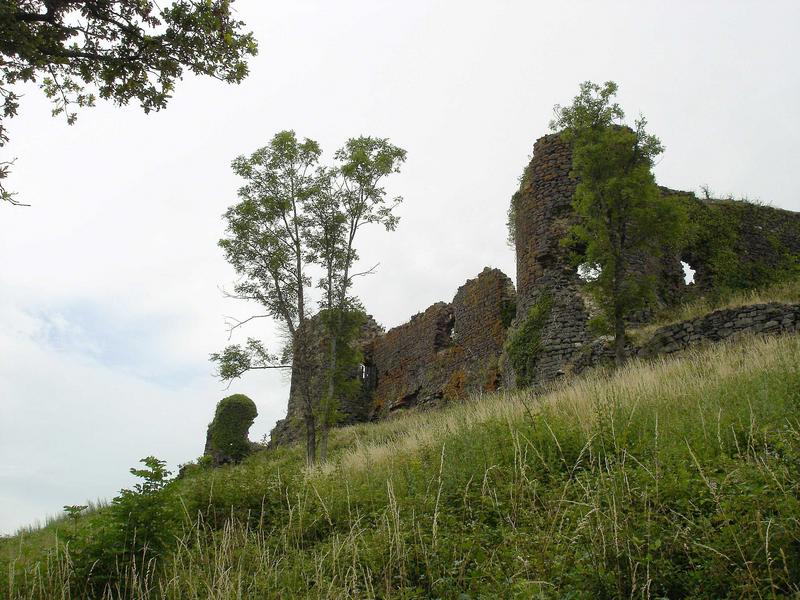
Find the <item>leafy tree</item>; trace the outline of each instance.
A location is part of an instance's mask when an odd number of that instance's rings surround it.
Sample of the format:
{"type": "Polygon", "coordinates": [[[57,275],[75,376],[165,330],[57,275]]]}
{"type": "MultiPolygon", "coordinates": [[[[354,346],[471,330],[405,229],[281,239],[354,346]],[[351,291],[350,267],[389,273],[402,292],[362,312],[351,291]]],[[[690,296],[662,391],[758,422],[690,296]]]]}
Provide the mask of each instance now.
{"type": "Polygon", "coordinates": [[[350,393],[343,372],[353,373],[352,339],[357,333],[356,300],[349,294],[354,279],[375,269],[353,274],[352,267],[358,259],[355,244],[356,234],[365,224],[380,223],[390,230],[396,227],[398,218],[391,213],[399,198],[387,203],[385,190],[378,185],[385,176],[398,170],[406,152],[383,139],[366,137],[352,138],[334,156],[338,164],[330,168],[320,165],[321,148],[314,140],[299,141],[293,131],[283,131],[274,136],[269,145],[247,157],[239,156],[232,167],[247,182],[239,191],[240,202],[226,211],[228,236],[219,243],[240,278],[230,296],[259,302],[265,311],[231,325],[231,331],[257,318],[273,318],[282,325],[288,342],[281,353],[270,353],[261,341],[250,337],[245,345],[234,344],[211,356],[223,380],[231,380],[251,370],[292,368],[306,428],[306,455],[310,464],[316,459],[318,425],[322,433],[321,453],[325,457],[328,428],[336,421],[339,397],[350,393]],[[321,390],[314,371],[319,371],[320,338],[309,318],[313,269],[321,272],[317,285],[323,291],[320,305],[328,354],[324,374],[325,385],[321,390]]]}
{"type": "Polygon", "coordinates": [[[319,191],[319,175],[318,164],[321,151],[317,142],[307,139],[299,141],[293,131],[284,131],[275,135],[268,145],[247,156],[241,156],[233,161],[233,171],[247,182],[239,190],[240,202],[226,210],[227,236],[218,243],[240,278],[230,296],[234,298],[257,301],[265,312],[231,324],[231,332],[254,319],[269,318],[277,320],[286,332],[287,344],[280,355],[269,352],[260,341],[250,338],[245,346],[230,345],[221,353],[212,354],[211,359],[218,364],[221,379],[229,381],[251,370],[294,368],[306,427],[307,457],[310,463],[314,461],[316,450],[316,425],[312,384],[309,375],[313,358],[313,342],[308,321],[308,289],[311,283],[307,268],[311,258],[310,249],[313,223],[310,208],[319,191]]]}
{"type": "MultiPolygon", "coordinates": [[[[175,0],[162,8],[153,0],[0,0],[0,147],[8,142],[6,122],[17,114],[21,97],[14,86],[27,82],[37,82],[53,104],[53,115],[64,114],[71,125],[77,118],[74,109],[94,104],[96,95],[122,106],[136,99],[147,113],[165,107],[177,81],[187,71],[238,84],[248,73],[246,57],[257,54],[257,46],[252,34],[243,32],[244,23],[234,18],[230,0],[175,0]]],[[[0,162],[0,199],[15,204],[21,203],[2,185],[12,161],[0,162]]]]}
{"type": "Polygon", "coordinates": [[[180,513],[177,503],[168,492],[171,472],[167,470],[165,461],[150,456],[140,460],[144,468],[131,468],[130,473],[144,481],[134,484],[133,489],[123,489],[118,497],[113,500],[111,512],[114,517],[123,527],[125,541],[134,552],[159,553],[168,547],[175,539],[174,523],[180,520],[180,513]]]}
{"type": "MultiPolygon", "coordinates": [[[[384,226],[387,231],[394,231],[399,220],[392,210],[402,202],[401,196],[387,201],[386,192],[381,183],[388,175],[399,172],[401,164],[405,161],[406,151],[381,138],[361,137],[351,139],[334,155],[340,165],[328,174],[325,201],[334,207],[329,222],[333,224],[331,235],[320,236],[325,242],[319,255],[321,265],[325,268],[325,276],[319,283],[324,292],[323,306],[332,318],[326,319],[330,347],[327,371],[327,389],[323,397],[323,403],[326,407],[322,414],[332,416],[339,401],[337,387],[346,395],[347,386],[340,377],[350,377],[351,370],[347,358],[353,359],[350,348],[339,349],[340,344],[350,345],[359,328],[352,323],[358,313],[357,303],[349,294],[354,278],[373,273],[377,265],[363,272],[353,273],[353,266],[359,258],[355,243],[358,232],[366,225],[375,224],[384,226]],[[337,363],[345,358],[344,366],[337,363]]],[[[334,423],[323,417],[321,424],[321,459],[326,459],[329,427],[334,423]]]]}
{"type": "Polygon", "coordinates": [[[353,329],[347,315],[358,303],[348,294],[354,278],[373,271],[352,274],[352,267],[358,256],[354,245],[357,231],[366,223],[381,223],[393,230],[397,222],[385,200],[385,191],[377,185],[384,175],[396,171],[406,152],[381,139],[363,137],[351,139],[335,155],[338,164],[333,167],[320,166],[320,146],[312,140],[298,141],[294,132],[284,131],[276,135],[268,145],[248,157],[238,157],[233,164],[235,172],[247,181],[238,193],[242,201],[225,212],[228,236],[219,243],[240,277],[231,297],[256,301],[265,309],[263,313],[232,323],[231,331],[255,319],[272,318],[282,324],[288,342],[282,353],[270,353],[260,340],[250,338],[244,346],[235,344],[211,356],[224,380],[230,380],[254,369],[292,368],[302,406],[306,432],[307,459],[311,464],[316,458],[316,432],[319,424],[325,440],[330,422],[335,421],[339,343],[347,343],[353,329]],[[323,319],[330,353],[325,375],[327,390],[320,393],[314,379],[320,345],[309,317],[312,273],[322,271],[317,284],[323,295],[320,305],[326,315],[323,319]]]}
{"type": "Polygon", "coordinates": [[[73,534],[77,532],[78,521],[83,513],[88,507],[88,505],[64,505],[63,508],[64,512],[69,520],[73,521],[73,534]]]}
{"type": "Polygon", "coordinates": [[[582,263],[594,277],[589,283],[609,324],[613,326],[616,363],[621,365],[625,359],[625,318],[651,302],[654,296],[654,276],[632,267],[631,258],[637,256],[659,257],[668,248],[675,247],[683,238],[686,227],[685,213],[680,204],[660,195],[652,170],[655,158],[665,150],[659,139],[645,130],[646,120],[640,116],[633,129],[623,125],[624,111],[613,99],[618,87],[614,82],[607,82],[602,86],[586,81],[569,107],[555,106],[556,118],[550,123],[553,130],[563,130],[562,138],[572,146],[573,157],[572,174],[578,181],[573,201],[574,209],[581,219],[570,231],[568,241],[575,252],[577,263],[582,263]]]}

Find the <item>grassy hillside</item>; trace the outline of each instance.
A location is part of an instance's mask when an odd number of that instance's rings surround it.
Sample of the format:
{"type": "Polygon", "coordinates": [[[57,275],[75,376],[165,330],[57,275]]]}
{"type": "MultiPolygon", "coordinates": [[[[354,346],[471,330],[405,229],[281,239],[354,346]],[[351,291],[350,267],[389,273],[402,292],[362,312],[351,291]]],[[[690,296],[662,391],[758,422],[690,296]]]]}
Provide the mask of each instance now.
{"type": "Polygon", "coordinates": [[[238,467],[195,471],[156,493],[146,513],[160,532],[178,535],[134,558],[118,549],[103,553],[92,539],[113,539],[118,527],[103,508],[75,523],[66,521],[4,541],[0,550],[0,589],[10,598],[83,598],[95,590],[111,598],[608,598],[800,598],[800,336],[777,339],[746,339],[650,364],[635,363],[612,375],[596,373],[537,398],[524,392],[483,397],[437,412],[410,414],[392,421],[337,430],[331,438],[331,462],[307,472],[301,447],[257,454],[238,467]]]}

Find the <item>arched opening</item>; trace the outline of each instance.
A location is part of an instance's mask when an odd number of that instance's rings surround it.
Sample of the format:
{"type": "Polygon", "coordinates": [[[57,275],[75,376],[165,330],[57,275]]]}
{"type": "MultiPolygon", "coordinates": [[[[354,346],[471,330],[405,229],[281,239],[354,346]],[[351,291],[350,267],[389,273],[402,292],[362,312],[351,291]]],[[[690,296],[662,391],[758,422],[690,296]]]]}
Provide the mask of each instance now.
{"type": "Polygon", "coordinates": [[[583,263],[577,266],[577,274],[580,280],[586,282],[591,282],[596,280],[600,276],[601,270],[597,266],[587,263],[583,263]]]}
{"type": "Polygon", "coordinates": [[[688,285],[693,284],[695,276],[696,270],[691,267],[687,262],[681,260],[681,265],[683,270],[685,283],[688,285]]]}
{"type": "Polygon", "coordinates": [[[434,351],[440,351],[453,345],[455,341],[455,318],[452,313],[448,313],[440,317],[436,325],[437,329],[434,336],[434,351]]]}
{"type": "Polygon", "coordinates": [[[359,365],[358,372],[358,377],[364,390],[369,391],[374,390],[377,385],[377,368],[369,359],[365,359],[363,363],[359,365]]]}

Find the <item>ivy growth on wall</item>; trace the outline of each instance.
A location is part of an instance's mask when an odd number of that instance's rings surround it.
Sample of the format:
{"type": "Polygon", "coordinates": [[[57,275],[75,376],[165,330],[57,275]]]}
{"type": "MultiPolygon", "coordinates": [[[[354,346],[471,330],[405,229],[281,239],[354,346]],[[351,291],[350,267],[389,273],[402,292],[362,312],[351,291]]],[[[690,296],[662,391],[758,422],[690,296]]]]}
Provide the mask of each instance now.
{"type": "Polygon", "coordinates": [[[529,155],[527,164],[519,178],[519,188],[512,196],[507,213],[507,242],[510,247],[514,248],[516,243],[516,223],[517,205],[522,193],[527,186],[531,184],[532,180],[531,158],[529,155]]]}
{"type": "Polygon", "coordinates": [[[505,346],[505,354],[515,374],[516,384],[519,388],[531,385],[535,379],[535,367],[541,348],[542,332],[551,312],[552,300],[549,295],[543,295],[530,308],[526,316],[520,323],[510,330],[505,346]]]}
{"type": "Polygon", "coordinates": [[[242,394],[236,394],[225,398],[218,403],[213,421],[209,426],[207,453],[213,456],[216,463],[235,462],[241,461],[250,451],[251,446],[247,436],[250,428],[257,414],[257,410],[253,400],[242,394]]]}
{"type": "Polygon", "coordinates": [[[778,230],[781,225],[778,212],[766,215],[760,211],[776,210],[746,201],[730,199],[702,202],[690,197],[684,197],[694,229],[691,241],[686,250],[686,256],[704,271],[704,292],[714,297],[724,297],[732,292],[768,286],[800,275],[800,255],[792,251],[782,240],[778,230]],[[770,224],[759,224],[766,221],[770,224]]]}

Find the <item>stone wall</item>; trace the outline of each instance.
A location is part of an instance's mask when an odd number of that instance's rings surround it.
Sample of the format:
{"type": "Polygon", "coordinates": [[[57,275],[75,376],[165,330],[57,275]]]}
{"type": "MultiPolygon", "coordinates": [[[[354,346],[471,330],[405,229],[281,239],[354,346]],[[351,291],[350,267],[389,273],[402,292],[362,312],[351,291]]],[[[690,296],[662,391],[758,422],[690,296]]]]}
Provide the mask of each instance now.
{"type": "Polygon", "coordinates": [[[657,330],[651,338],[636,351],[637,356],[646,358],[661,354],[669,354],[705,342],[718,342],[742,333],[779,334],[800,331],[800,304],[768,303],[718,310],[694,319],[666,326],[657,330]]]}
{"type": "MultiPolygon", "coordinates": [[[[519,190],[514,197],[518,303],[516,321],[521,322],[535,304],[545,300],[550,307],[548,318],[541,332],[541,340],[533,380],[545,383],[568,371],[600,350],[587,326],[591,308],[582,289],[583,285],[565,247],[560,242],[577,219],[571,204],[577,182],[571,176],[571,150],[558,134],[550,134],[536,140],[532,159],[525,171],[519,190]]],[[[686,300],[690,293],[704,294],[725,288],[744,289],[765,285],[781,274],[800,273],[800,214],[746,202],[711,200],[699,200],[693,193],[661,187],[661,194],[687,205],[691,222],[697,226],[697,238],[680,254],[665,252],[662,257],[628,256],[631,269],[656,275],[656,300],[660,306],[674,305],[686,300]],[[685,285],[681,260],[696,270],[694,286],[685,285]]],[[[629,324],[640,324],[652,317],[650,310],[629,316],[629,324]]],[[[504,381],[513,385],[513,375],[508,373],[504,381]]]]}
{"type": "Polygon", "coordinates": [[[556,377],[573,356],[591,337],[587,329],[588,311],[580,292],[581,283],[576,270],[570,263],[568,252],[560,243],[574,221],[572,201],[576,183],[569,176],[572,163],[571,149],[555,133],[536,140],[532,159],[525,172],[519,191],[515,196],[515,239],[517,259],[517,321],[523,320],[532,306],[539,302],[547,302],[550,307],[548,318],[541,334],[541,348],[535,369],[535,381],[546,381],[556,377]]]}
{"type": "MultiPolygon", "coordinates": [[[[512,281],[499,270],[486,268],[475,278],[461,285],[451,303],[439,302],[411,318],[409,322],[385,332],[371,318],[362,329],[360,341],[363,350],[364,364],[359,373],[354,373],[362,382],[361,393],[345,402],[339,408],[342,418],[340,426],[384,417],[394,410],[463,399],[472,391],[497,389],[500,383],[498,362],[506,336],[507,329],[515,313],[516,295],[512,281]]],[[[303,439],[302,403],[297,386],[298,382],[293,374],[286,418],[278,421],[270,436],[270,445],[288,444],[303,439]]],[[[326,355],[323,336],[315,335],[317,350],[312,369],[314,373],[322,372],[326,355]]],[[[317,394],[322,394],[320,377],[311,375],[317,394]]],[[[309,323],[312,327],[316,322],[313,318],[309,323]]]]}
{"type": "MultiPolygon", "coordinates": [[[[626,349],[629,356],[648,359],[661,355],[668,355],[700,344],[721,342],[737,335],[754,334],[775,335],[800,332],[800,304],[763,303],[713,311],[696,318],[664,326],[658,329],[643,343],[637,346],[629,344],[626,349]]],[[[602,365],[611,365],[614,361],[613,343],[604,337],[586,345],[577,355],[575,362],[568,366],[569,373],[579,374],[590,368],[602,365]]]]}
{"type": "MultiPolygon", "coordinates": [[[[283,445],[304,439],[305,427],[303,420],[303,404],[295,368],[291,375],[290,390],[286,417],[278,421],[270,434],[270,446],[283,445]]],[[[309,360],[310,364],[307,368],[311,373],[309,380],[313,397],[322,397],[326,380],[322,376],[329,357],[327,341],[323,332],[323,327],[317,316],[306,321],[306,326],[312,331],[311,338],[314,349],[309,360]]],[[[365,421],[369,418],[369,400],[366,390],[362,389],[362,393],[342,401],[339,410],[342,416],[341,426],[365,421]]],[[[371,316],[367,315],[366,322],[362,325],[360,333],[355,343],[362,347],[368,346],[375,337],[383,334],[383,328],[379,326],[371,316]]],[[[353,376],[365,378],[366,373],[354,373],[353,376]]]]}
{"type": "MultiPolygon", "coordinates": [[[[533,157],[524,174],[520,189],[513,199],[515,210],[515,240],[517,259],[517,285],[518,291],[517,322],[521,322],[537,302],[544,301],[550,306],[548,319],[541,333],[541,346],[533,378],[538,382],[547,382],[561,375],[594,338],[587,326],[591,309],[576,268],[572,265],[568,250],[560,243],[577,219],[571,205],[577,181],[570,177],[572,154],[569,145],[562,141],[558,133],[539,137],[534,146],[533,157]]],[[[659,303],[666,305],[680,301],[683,296],[683,272],[679,257],[667,254],[661,258],[642,256],[629,256],[631,268],[658,275],[656,293],[659,303]]],[[[648,313],[632,315],[632,322],[646,321],[648,313]]],[[[513,386],[514,375],[508,372],[504,380],[513,386]]],[[[664,188],[661,193],[687,194],[664,188]]]]}
{"type": "Polygon", "coordinates": [[[374,408],[377,413],[429,402],[441,388],[441,363],[453,363],[454,354],[460,354],[460,349],[452,347],[450,336],[454,321],[452,306],[440,301],[411,318],[409,322],[389,330],[385,335],[376,339],[371,347],[371,366],[376,371],[376,388],[374,392],[374,408]]]}
{"type": "Polygon", "coordinates": [[[519,192],[515,196],[515,246],[517,262],[517,284],[518,294],[517,317],[524,316],[540,294],[543,286],[559,283],[569,286],[578,282],[574,269],[568,268],[568,253],[560,243],[573,221],[572,200],[575,189],[575,181],[569,177],[572,161],[572,154],[568,145],[562,142],[556,133],[539,138],[534,145],[533,158],[524,173],[519,192]]]}
{"type": "Polygon", "coordinates": [[[437,303],[415,316],[407,323],[389,330],[385,335],[376,338],[365,354],[370,356],[370,366],[376,370],[376,385],[373,395],[373,412],[377,419],[397,409],[421,405],[430,405],[464,398],[471,390],[496,390],[500,382],[498,363],[508,327],[515,311],[515,292],[511,280],[499,270],[486,268],[477,278],[468,281],[460,287],[451,303],[437,303]]]}
{"type": "Polygon", "coordinates": [[[708,293],[720,288],[746,288],[767,284],[779,274],[798,270],[800,263],[800,213],[793,212],[758,204],[729,200],[699,200],[694,197],[691,204],[693,220],[700,226],[699,236],[684,251],[682,257],[695,271],[695,287],[698,293],[708,293]]]}
{"type": "MultiPolygon", "coordinates": [[[[501,271],[486,268],[477,278],[465,282],[450,303],[440,302],[415,315],[410,321],[385,333],[372,321],[361,338],[365,361],[360,373],[362,392],[342,407],[343,424],[387,417],[394,410],[461,399],[474,390],[493,390],[499,386],[514,387],[514,372],[501,357],[510,321],[523,322],[532,307],[547,306],[531,380],[539,384],[601,362],[609,357],[609,345],[591,334],[587,326],[593,308],[562,240],[577,217],[571,207],[576,181],[570,177],[572,152],[556,133],[539,138],[514,199],[517,290],[501,271]]],[[[699,200],[693,193],[661,188],[661,193],[687,205],[700,234],[680,255],[665,253],[661,258],[629,256],[631,267],[657,276],[656,296],[661,305],[673,305],[685,300],[690,291],[706,293],[734,283],[744,288],[769,279],[769,272],[800,270],[800,214],[742,202],[699,200]],[[694,286],[685,286],[681,260],[696,270],[694,286]]],[[[629,348],[629,354],[667,353],[699,341],[721,339],[737,331],[797,330],[797,309],[765,304],[732,312],[718,311],[700,319],[662,329],[645,348],[629,348]]],[[[274,444],[302,439],[301,409],[293,380],[287,418],[277,424],[271,438],[274,444]]],[[[632,324],[648,320],[648,311],[631,317],[632,324]]]]}

